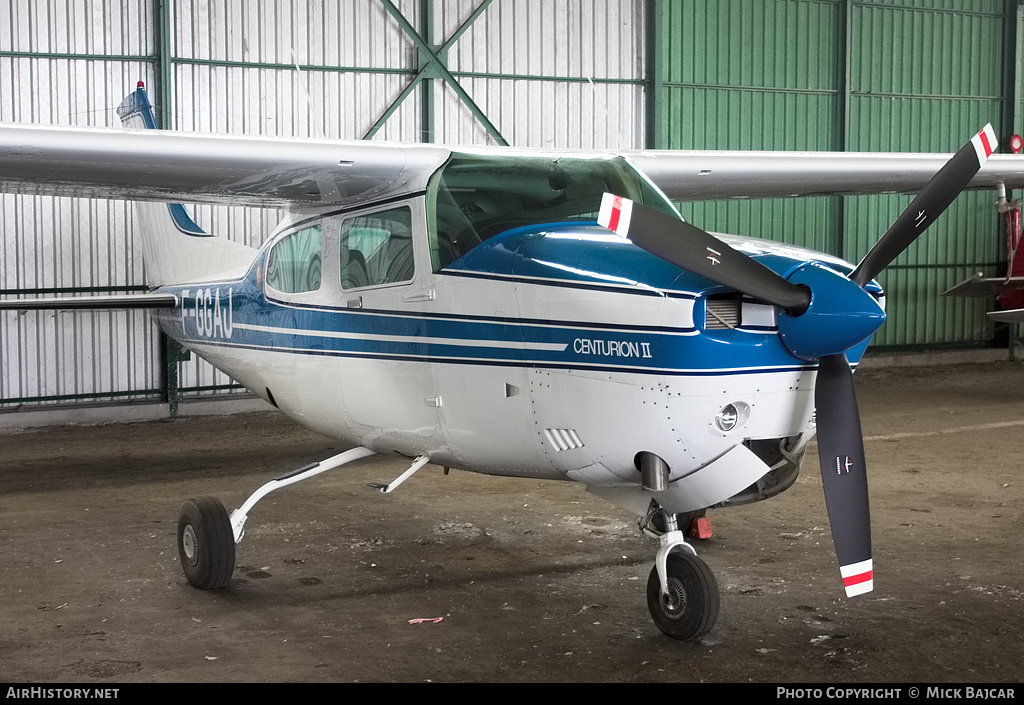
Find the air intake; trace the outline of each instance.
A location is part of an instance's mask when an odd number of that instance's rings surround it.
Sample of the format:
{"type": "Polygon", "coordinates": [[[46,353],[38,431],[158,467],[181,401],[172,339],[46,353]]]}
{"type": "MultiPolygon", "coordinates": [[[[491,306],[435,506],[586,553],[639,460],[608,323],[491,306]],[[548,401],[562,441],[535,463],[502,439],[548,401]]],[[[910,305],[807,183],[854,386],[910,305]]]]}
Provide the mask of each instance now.
{"type": "Polygon", "coordinates": [[[559,452],[583,447],[584,444],[574,429],[545,429],[544,433],[549,443],[559,452]]]}
{"type": "Polygon", "coordinates": [[[721,297],[707,297],[706,303],[705,330],[719,330],[735,328],[741,326],[741,316],[742,300],[737,296],[730,295],[721,297]]]}

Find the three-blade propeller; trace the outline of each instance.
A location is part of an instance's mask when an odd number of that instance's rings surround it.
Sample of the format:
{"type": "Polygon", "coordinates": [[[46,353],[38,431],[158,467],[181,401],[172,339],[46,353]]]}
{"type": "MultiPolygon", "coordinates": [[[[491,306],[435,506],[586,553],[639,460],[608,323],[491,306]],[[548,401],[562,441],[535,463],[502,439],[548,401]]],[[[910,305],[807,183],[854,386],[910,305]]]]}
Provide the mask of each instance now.
{"type": "Polygon", "coordinates": [[[818,361],[815,395],[818,448],[826,503],[838,561],[848,597],[873,590],[873,580],[867,476],[862,434],[852,372],[845,352],[868,338],[884,320],[884,315],[864,287],[901,253],[952,203],[998,146],[990,124],[978,133],[938,171],[847,278],[831,269],[811,263],[797,268],[786,278],[701,229],[618,196],[605,194],[598,222],[651,253],[679,267],[754,298],[777,306],[780,340],[798,359],[818,361]]]}

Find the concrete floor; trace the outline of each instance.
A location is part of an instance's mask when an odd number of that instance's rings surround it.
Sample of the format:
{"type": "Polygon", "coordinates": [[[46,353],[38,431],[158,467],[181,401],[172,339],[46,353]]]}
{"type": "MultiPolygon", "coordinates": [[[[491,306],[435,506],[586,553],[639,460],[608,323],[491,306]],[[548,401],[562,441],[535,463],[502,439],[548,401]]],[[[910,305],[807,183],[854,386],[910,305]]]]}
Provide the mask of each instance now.
{"type": "Polygon", "coordinates": [[[175,545],[176,518],[183,500],[198,494],[218,495],[230,509],[271,478],[342,449],[271,412],[0,432],[0,682],[60,683],[370,681],[826,682],[1013,683],[1022,680],[1020,637],[1024,623],[1024,573],[1019,569],[1024,526],[1020,432],[1024,426],[1024,368],[1008,362],[904,369],[865,369],[857,374],[872,492],[876,590],[860,598],[846,599],[838,579],[813,447],[797,485],[773,501],[711,513],[714,537],[696,546],[715,573],[721,592],[721,614],[714,630],[697,644],[664,638],[647,615],[645,588],[656,545],[637,532],[634,519],[571,484],[479,476],[427,467],[390,496],[374,492],[367,483],[393,480],[406,466],[391,458],[372,458],[273,494],[251,514],[233,580],[223,591],[203,592],[190,587],[180,572],[175,545]]]}

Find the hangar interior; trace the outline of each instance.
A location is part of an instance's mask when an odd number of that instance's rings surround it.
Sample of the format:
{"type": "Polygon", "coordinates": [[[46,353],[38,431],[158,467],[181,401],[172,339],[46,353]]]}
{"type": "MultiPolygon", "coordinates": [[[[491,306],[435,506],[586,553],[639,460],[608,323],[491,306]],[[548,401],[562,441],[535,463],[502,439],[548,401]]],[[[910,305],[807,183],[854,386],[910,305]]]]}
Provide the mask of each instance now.
{"type": "MultiPolygon", "coordinates": [[[[575,0],[553,3],[536,0],[283,0],[256,4],[241,0],[0,0],[0,122],[114,127],[118,102],[141,80],[148,86],[163,128],[237,134],[588,149],[733,149],[952,152],[988,121],[1004,146],[1021,127],[1024,10],[1016,0],[575,0]]],[[[173,415],[179,399],[233,396],[244,390],[200,359],[188,359],[139,311],[0,313],[0,412],[87,405],[163,401],[173,415]]],[[[941,292],[977,272],[1003,274],[1007,257],[1002,221],[994,207],[995,193],[964,193],[928,234],[884,272],[890,318],[874,339],[875,352],[1006,347],[1008,335],[986,319],[991,300],[941,297],[941,292]]],[[[0,294],[6,297],[136,292],[145,290],[143,265],[133,237],[134,217],[130,203],[2,194],[0,198],[0,294]]],[[[680,203],[682,215],[705,230],[762,236],[858,260],[910,200],[905,194],[680,203]]],[[[278,223],[278,211],[190,205],[195,220],[213,233],[258,247],[278,223]]]]}

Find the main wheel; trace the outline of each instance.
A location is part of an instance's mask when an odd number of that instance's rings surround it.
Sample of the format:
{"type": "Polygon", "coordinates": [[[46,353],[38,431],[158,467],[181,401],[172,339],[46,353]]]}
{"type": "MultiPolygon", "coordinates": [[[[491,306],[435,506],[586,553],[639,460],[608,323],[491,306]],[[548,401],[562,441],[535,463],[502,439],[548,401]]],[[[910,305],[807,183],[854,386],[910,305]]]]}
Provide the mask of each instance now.
{"type": "Polygon", "coordinates": [[[183,506],[179,517],[177,531],[178,553],[186,577],[193,586],[203,589],[216,589],[227,585],[233,573],[235,562],[235,543],[229,515],[220,500],[206,495],[188,500],[183,506]]]}
{"type": "Polygon", "coordinates": [[[660,580],[656,568],[651,571],[647,587],[648,606],[654,622],[667,636],[686,641],[695,641],[707,634],[715,624],[719,611],[719,590],[713,573],[704,561],[687,553],[674,552],[667,556],[667,568],[668,596],[662,595],[660,580]]]}

